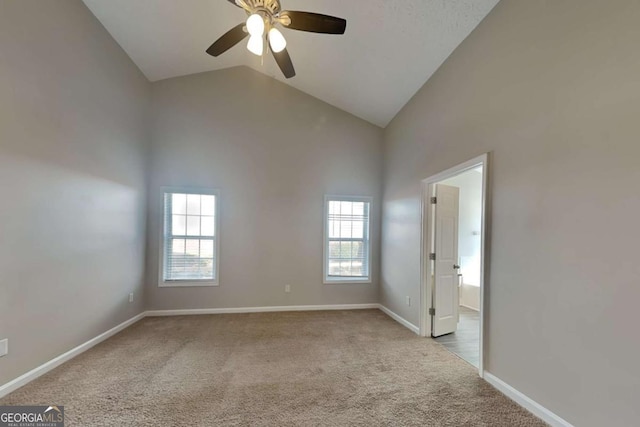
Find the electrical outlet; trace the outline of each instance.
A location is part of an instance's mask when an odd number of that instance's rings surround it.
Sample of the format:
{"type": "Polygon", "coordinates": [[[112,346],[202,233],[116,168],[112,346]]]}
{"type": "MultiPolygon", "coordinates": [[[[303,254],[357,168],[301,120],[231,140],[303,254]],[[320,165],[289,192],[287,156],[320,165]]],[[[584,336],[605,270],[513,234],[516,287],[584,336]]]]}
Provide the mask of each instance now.
{"type": "Polygon", "coordinates": [[[5,356],[8,354],[8,339],[2,339],[4,340],[0,340],[0,357],[5,356]]]}
{"type": "Polygon", "coordinates": [[[129,301],[131,304],[134,300],[134,293],[130,293],[129,296],[129,301]]]}
{"type": "Polygon", "coordinates": [[[285,293],[290,293],[291,291],[291,285],[285,285],[285,293]]]}
{"type": "Polygon", "coordinates": [[[406,304],[407,306],[411,306],[411,297],[407,296],[406,297],[406,304]]]}

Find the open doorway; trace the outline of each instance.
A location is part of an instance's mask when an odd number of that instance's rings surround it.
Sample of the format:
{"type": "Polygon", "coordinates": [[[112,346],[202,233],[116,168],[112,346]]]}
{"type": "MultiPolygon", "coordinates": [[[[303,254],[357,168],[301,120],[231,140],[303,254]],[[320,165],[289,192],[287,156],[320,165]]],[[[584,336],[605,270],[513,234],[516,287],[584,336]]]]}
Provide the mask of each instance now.
{"type": "Polygon", "coordinates": [[[478,368],[481,377],[483,372],[483,299],[484,281],[486,200],[488,155],[483,155],[427,179],[423,181],[423,271],[421,319],[421,335],[432,337],[450,351],[478,368]]]}

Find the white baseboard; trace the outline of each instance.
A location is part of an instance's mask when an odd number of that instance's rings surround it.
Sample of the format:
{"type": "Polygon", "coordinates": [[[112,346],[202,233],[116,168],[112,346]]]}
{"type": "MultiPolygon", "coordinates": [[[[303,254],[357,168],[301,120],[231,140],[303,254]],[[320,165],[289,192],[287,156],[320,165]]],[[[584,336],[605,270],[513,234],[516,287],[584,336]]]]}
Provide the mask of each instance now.
{"type": "Polygon", "coordinates": [[[150,317],[169,316],[199,315],[216,314],[230,314],[251,313],[274,312],[311,311],[351,310],[366,309],[378,309],[380,304],[373,303],[371,304],[349,304],[327,305],[313,305],[291,306],[246,307],[238,308],[224,308],[202,309],[166,310],[151,310],[146,312],[146,316],[150,317]]]}
{"type": "Polygon", "coordinates": [[[77,356],[135,323],[145,317],[145,311],[86,342],[47,362],[37,367],[15,379],[5,384],[0,386],[0,398],[5,396],[73,358],[77,356]]]}
{"type": "Polygon", "coordinates": [[[0,398],[5,396],[91,348],[142,319],[148,317],[190,315],[237,313],[281,312],[300,311],[349,310],[366,309],[378,309],[380,304],[373,303],[369,304],[350,304],[328,305],[286,306],[209,309],[181,310],[157,310],[145,311],[86,342],[39,366],[0,387],[0,398]]]}
{"type": "Polygon", "coordinates": [[[484,373],[484,378],[486,381],[512,400],[530,412],[553,427],[573,427],[571,424],[554,413],[530,398],[490,373],[486,371],[484,373]]]}
{"type": "Polygon", "coordinates": [[[416,334],[419,334],[419,327],[411,323],[386,307],[380,304],[378,306],[380,310],[396,321],[410,330],[416,334]]]}
{"type": "Polygon", "coordinates": [[[480,311],[479,308],[473,307],[463,304],[458,304],[461,306],[469,309],[475,311],[479,312],[480,311]]]}
{"type": "Polygon", "coordinates": [[[419,335],[419,328],[387,308],[377,303],[369,304],[353,304],[319,305],[287,306],[230,308],[203,309],[167,310],[152,310],[141,313],[109,330],[22,375],[6,384],[0,386],[0,398],[5,396],[77,356],[109,338],[145,317],[172,316],[193,315],[247,313],[274,312],[309,311],[349,310],[370,309],[379,309],[405,327],[419,335]]]}
{"type": "MultiPolygon", "coordinates": [[[[379,309],[396,321],[416,334],[419,334],[419,328],[402,317],[380,304],[354,304],[260,307],[180,310],[154,310],[143,312],[107,331],[26,373],[4,385],[0,386],[0,398],[5,396],[109,338],[145,317],[191,315],[245,313],[305,311],[338,310],[379,309]]],[[[484,378],[487,382],[521,406],[553,427],[573,427],[571,424],[487,371],[484,371],[484,378]]]]}

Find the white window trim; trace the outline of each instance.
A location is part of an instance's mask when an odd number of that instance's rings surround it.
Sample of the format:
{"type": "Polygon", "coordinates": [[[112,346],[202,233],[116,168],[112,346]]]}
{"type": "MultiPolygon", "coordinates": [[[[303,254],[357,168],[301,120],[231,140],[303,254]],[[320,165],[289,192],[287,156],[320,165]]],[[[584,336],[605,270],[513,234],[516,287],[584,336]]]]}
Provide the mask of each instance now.
{"type": "Polygon", "coordinates": [[[357,284],[372,284],[371,271],[371,227],[373,207],[373,198],[365,196],[353,196],[331,195],[324,195],[323,228],[323,284],[328,285],[357,284]],[[335,280],[329,279],[328,272],[328,256],[327,252],[329,244],[328,223],[328,202],[331,201],[369,202],[369,215],[367,235],[368,235],[368,266],[367,277],[343,279],[343,278],[335,280]]]}
{"type": "Polygon", "coordinates": [[[208,189],[188,187],[161,187],[160,192],[160,229],[159,256],[158,287],[163,288],[205,287],[215,287],[219,286],[220,268],[220,209],[220,191],[217,189],[208,189]],[[216,276],[214,280],[202,279],[204,280],[180,280],[164,281],[164,228],[165,222],[164,213],[165,215],[164,196],[165,193],[195,194],[200,195],[212,195],[216,197],[215,212],[215,246],[216,276]]]}

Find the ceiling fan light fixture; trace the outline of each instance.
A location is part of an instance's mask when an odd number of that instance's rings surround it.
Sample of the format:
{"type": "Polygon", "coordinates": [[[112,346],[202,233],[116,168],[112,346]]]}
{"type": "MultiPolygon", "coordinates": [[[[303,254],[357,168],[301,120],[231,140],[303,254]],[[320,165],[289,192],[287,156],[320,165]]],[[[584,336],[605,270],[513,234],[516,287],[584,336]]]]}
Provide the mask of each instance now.
{"type": "Polygon", "coordinates": [[[282,51],[286,48],[287,44],[286,40],[283,35],[279,30],[275,28],[271,28],[269,32],[269,43],[273,52],[278,53],[282,51]]]}
{"type": "Polygon", "coordinates": [[[247,48],[250,52],[258,56],[262,56],[264,48],[264,45],[262,36],[251,36],[248,41],[247,48]]]}
{"type": "Polygon", "coordinates": [[[252,54],[263,56],[266,43],[275,61],[285,77],[290,78],[295,76],[296,72],[287,49],[287,42],[280,30],[274,28],[275,25],[280,25],[285,29],[302,31],[323,34],[345,34],[347,21],[341,18],[317,13],[300,11],[283,10],[279,0],[226,0],[230,3],[246,12],[248,18],[234,27],[215,41],[206,51],[209,55],[217,57],[235,46],[249,36],[247,48],[252,54]],[[267,40],[265,42],[265,32],[267,40]]]}
{"type": "Polygon", "coordinates": [[[264,19],[261,15],[256,13],[249,16],[246,22],[247,29],[249,33],[252,37],[263,37],[265,29],[265,24],[264,19]]]}

